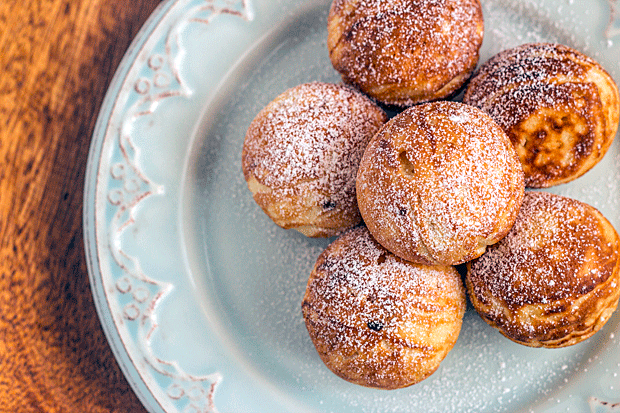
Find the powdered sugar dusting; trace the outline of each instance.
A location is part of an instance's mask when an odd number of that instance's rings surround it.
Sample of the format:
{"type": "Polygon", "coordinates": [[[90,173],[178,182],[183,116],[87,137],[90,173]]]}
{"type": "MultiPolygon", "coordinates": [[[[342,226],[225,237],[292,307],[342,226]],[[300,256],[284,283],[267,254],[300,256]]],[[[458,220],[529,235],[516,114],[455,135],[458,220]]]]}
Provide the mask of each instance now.
{"type": "Polygon", "coordinates": [[[243,168],[246,180],[255,179],[261,187],[254,195],[269,195],[268,208],[275,208],[271,215],[276,216],[286,224],[294,224],[300,215],[312,213],[313,209],[329,213],[334,210],[349,214],[358,215],[355,197],[355,180],[360,160],[368,141],[387,118],[384,112],[369,99],[358,92],[344,86],[325,83],[313,82],[300,85],[283,93],[259,112],[248,128],[243,149],[243,168]],[[301,207],[301,212],[296,212],[290,204],[301,207]],[[280,200],[288,200],[288,203],[278,204],[280,200]]]}
{"type": "Polygon", "coordinates": [[[373,235],[385,246],[403,258],[420,262],[449,264],[463,262],[481,254],[479,243],[492,244],[506,232],[514,220],[523,194],[523,175],[514,150],[504,132],[482,112],[467,105],[445,102],[424,105],[412,108],[393,119],[373,138],[362,161],[358,178],[358,200],[362,214],[373,235]]]}
{"type": "Polygon", "coordinates": [[[527,186],[539,188],[555,185],[573,180],[589,170],[603,157],[616,133],[618,100],[617,89],[613,81],[597,62],[571,48],[559,44],[543,43],[531,43],[500,52],[488,61],[477,71],[467,89],[463,101],[477,107],[486,112],[506,131],[517,151],[524,168],[527,186]]]}
{"type": "MultiPolygon", "coordinates": [[[[578,55],[571,50],[560,45],[539,43],[522,45],[499,53],[481,67],[474,76],[465,95],[464,102],[480,108],[491,115],[505,130],[509,130],[530,115],[535,108],[544,107],[554,108],[574,101],[575,88],[582,88],[584,76],[589,66],[596,65],[594,61],[582,55],[578,55]]],[[[570,109],[577,110],[581,109],[573,105],[570,109]]]]}
{"type": "Polygon", "coordinates": [[[455,277],[449,278],[441,275],[446,272],[446,267],[419,266],[399,259],[380,246],[372,237],[365,227],[358,227],[344,235],[317,263],[315,279],[311,279],[309,288],[325,301],[313,303],[313,309],[319,313],[336,315],[343,328],[375,321],[380,321],[384,329],[402,328],[403,316],[414,308],[423,309],[427,311],[441,311],[431,302],[446,293],[450,299],[459,301],[460,281],[455,277]],[[364,305],[368,300],[376,304],[366,308],[364,305]]]}
{"type": "Polygon", "coordinates": [[[446,96],[463,84],[469,74],[476,65],[483,32],[482,13],[479,0],[435,0],[395,1],[371,0],[343,1],[334,1],[330,14],[328,46],[334,67],[343,74],[343,79],[384,102],[404,106],[419,102],[446,96]],[[447,90],[437,93],[455,78],[459,80],[447,90]]]}
{"type": "Polygon", "coordinates": [[[381,112],[371,101],[351,90],[342,86],[318,83],[308,83],[294,88],[282,95],[260,113],[248,130],[245,149],[254,172],[259,181],[270,188],[288,193],[296,191],[296,186],[311,181],[318,192],[334,193],[341,197],[350,195],[354,185],[352,179],[357,171],[357,167],[366,143],[372,136],[380,124],[381,112]]]}
{"type": "Polygon", "coordinates": [[[365,227],[359,227],[346,233],[329,246],[320,256],[311,275],[303,302],[304,316],[311,336],[323,360],[335,372],[348,380],[369,386],[384,388],[396,388],[408,386],[425,378],[434,371],[456,341],[465,308],[465,296],[459,275],[453,268],[422,266],[406,262],[389,253],[376,242],[365,227]]]}
{"type": "MultiPolygon", "coordinates": [[[[252,199],[242,176],[239,156],[244,132],[257,112],[279,93],[289,87],[317,79],[336,83],[340,77],[332,68],[326,53],[326,3],[306,2],[292,13],[289,8],[266,42],[274,42],[270,52],[241,63],[238,82],[228,82],[220,91],[224,101],[205,114],[215,125],[197,138],[207,147],[197,152],[198,214],[186,217],[192,224],[204,221],[204,249],[210,253],[206,265],[220,284],[208,294],[224,315],[222,325],[234,337],[227,345],[236,359],[230,362],[246,369],[273,394],[273,400],[290,399],[290,411],[409,413],[548,411],[584,412],[583,397],[591,396],[588,376],[596,377],[606,390],[595,394],[606,400],[617,401],[620,366],[609,362],[605,348],[614,351],[618,344],[618,317],[611,320],[604,335],[592,342],[554,351],[532,349],[512,343],[486,324],[470,309],[466,314],[459,341],[436,373],[420,384],[401,390],[387,392],[363,388],[343,381],[328,370],[319,359],[307,334],[299,309],[299,304],[308,276],[317,257],[327,244],[327,240],[312,240],[274,226],[252,199]],[[607,341],[610,332],[616,332],[613,344],[607,341]],[[565,403],[555,403],[561,397],[565,403]]],[[[604,28],[592,23],[597,8],[586,8],[583,2],[563,0],[491,0],[482,2],[485,14],[485,45],[481,53],[483,61],[501,50],[526,42],[551,41],[572,45],[607,64],[605,68],[617,77],[617,47],[600,49],[595,35],[604,28]],[[582,37],[580,27],[588,30],[582,37]]],[[[601,210],[616,225],[620,224],[619,154],[615,143],[613,150],[594,171],[568,185],[557,187],[552,190],[585,201],[601,210]]],[[[218,396],[224,396],[236,379],[231,373],[218,391],[218,396]]],[[[211,272],[198,277],[209,279],[211,272]]]]}
{"type": "Polygon", "coordinates": [[[471,265],[470,277],[476,294],[484,295],[487,289],[493,296],[498,297],[512,309],[528,304],[542,304],[585,294],[611,276],[617,260],[615,240],[606,238],[600,227],[599,218],[590,211],[590,207],[577,201],[551,194],[539,192],[528,192],[514,227],[504,239],[471,265]],[[584,267],[591,268],[586,274],[581,271],[584,267]]]}

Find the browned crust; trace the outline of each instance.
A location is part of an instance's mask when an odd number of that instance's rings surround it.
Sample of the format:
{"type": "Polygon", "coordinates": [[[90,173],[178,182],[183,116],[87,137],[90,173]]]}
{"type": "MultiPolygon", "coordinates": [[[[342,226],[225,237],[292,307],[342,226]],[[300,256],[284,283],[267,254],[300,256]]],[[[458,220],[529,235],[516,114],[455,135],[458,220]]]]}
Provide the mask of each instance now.
{"type": "Polygon", "coordinates": [[[275,223],[285,229],[295,229],[310,237],[325,237],[337,235],[348,228],[357,225],[361,220],[356,200],[355,181],[358,165],[367,143],[377,130],[387,119],[386,113],[367,97],[354,89],[341,85],[315,82],[296,86],[282,93],[260,111],[251,123],[246,134],[242,152],[242,167],[245,178],[256,202],[275,223]]]}
{"type": "Polygon", "coordinates": [[[507,233],[516,218],[524,192],[523,175],[520,164],[508,138],[489,116],[473,107],[454,102],[435,102],[412,107],[386,123],[370,142],[360,164],[357,181],[358,204],[364,221],[375,238],[385,247],[403,259],[424,264],[452,265],[468,261],[481,255],[488,245],[495,243],[507,233]]]}
{"type": "Polygon", "coordinates": [[[380,101],[391,105],[404,106],[444,98],[452,94],[462,86],[477,66],[484,28],[482,10],[479,0],[447,0],[436,2],[421,0],[403,0],[386,2],[381,0],[364,1],[358,0],[335,0],[332,4],[328,20],[328,47],[333,67],[342,74],[344,81],[351,84],[380,101]]]}
{"type": "Polygon", "coordinates": [[[620,266],[619,253],[620,241],[614,228],[601,213],[591,206],[575,200],[546,193],[528,192],[524,200],[522,210],[511,232],[484,255],[468,264],[467,287],[473,306],[487,322],[513,341],[533,347],[562,347],[578,343],[590,337],[604,325],[616,308],[620,292],[620,266]]]}
{"type": "Polygon", "coordinates": [[[302,309],[307,329],[319,355],[328,368],[343,379],[364,386],[385,389],[402,388],[422,381],[433,373],[455,344],[460,330],[465,309],[465,293],[459,274],[453,267],[425,266],[405,262],[388,252],[373,239],[366,228],[361,226],[344,234],[330,245],[319,257],[310,276],[302,304],[302,309]]]}
{"type": "Polygon", "coordinates": [[[499,53],[483,65],[473,77],[465,93],[464,102],[475,106],[489,113],[508,134],[521,160],[526,177],[526,186],[534,188],[542,188],[569,182],[583,175],[602,159],[616,135],[620,113],[620,100],[615,82],[599,63],[575,50],[559,44],[536,43],[523,45],[499,53]]]}

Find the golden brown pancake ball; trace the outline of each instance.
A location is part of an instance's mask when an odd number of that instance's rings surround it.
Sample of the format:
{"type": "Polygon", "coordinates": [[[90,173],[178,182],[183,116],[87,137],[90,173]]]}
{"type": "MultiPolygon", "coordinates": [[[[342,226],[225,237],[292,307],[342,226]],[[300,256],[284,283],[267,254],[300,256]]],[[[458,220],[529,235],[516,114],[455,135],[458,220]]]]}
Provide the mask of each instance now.
{"type": "Polygon", "coordinates": [[[334,236],[359,223],[361,219],[356,201],[355,180],[360,159],[369,140],[387,119],[387,114],[363,94],[346,86],[316,82],[298,85],[286,91],[277,97],[258,113],[250,125],[245,138],[242,154],[242,165],[244,176],[256,202],[276,224],[286,229],[293,228],[310,237],[323,237],[334,236]]]}
{"type": "Polygon", "coordinates": [[[452,265],[466,262],[481,255],[488,245],[496,243],[508,232],[515,220],[524,194],[524,181],[521,166],[508,137],[488,115],[476,108],[455,102],[444,101],[423,104],[409,108],[386,123],[371,140],[360,163],[357,180],[358,205],[363,218],[370,231],[378,242],[393,253],[406,260],[424,264],[452,265]]]}
{"type": "Polygon", "coordinates": [[[343,234],[320,255],[309,279],[302,305],[303,314],[309,334],[321,358],[328,368],[345,380],[364,386],[383,389],[396,389],[418,383],[432,374],[453,347],[459,334],[466,305],[465,293],[460,276],[453,266],[428,266],[409,263],[395,256],[378,244],[363,225],[343,234]]]}
{"type": "Polygon", "coordinates": [[[569,346],[583,341],[602,328],[616,308],[620,294],[619,239],[615,229],[598,210],[580,201],[543,192],[526,192],[521,210],[514,226],[506,237],[487,251],[484,255],[468,264],[466,282],[472,304],[485,321],[515,342],[529,346],[553,348],[569,346]]]}
{"type": "Polygon", "coordinates": [[[357,87],[365,93],[384,103],[401,107],[444,98],[453,94],[464,84],[476,67],[483,38],[484,25],[480,0],[333,0],[328,18],[328,48],[331,61],[335,69],[340,72],[344,81],[357,87]]]}
{"type": "Polygon", "coordinates": [[[475,106],[488,113],[505,131],[513,143],[522,163],[526,178],[526,187],[542,188],[569,182],[584,174],[602,159],[616,135],[620,113],[618,89],[613,79],[596,61],[569,47],[557,44],[536,43],[523,45],[501,52],[482,65],[468,85],[464,98],[464,102],[475,106]]]}

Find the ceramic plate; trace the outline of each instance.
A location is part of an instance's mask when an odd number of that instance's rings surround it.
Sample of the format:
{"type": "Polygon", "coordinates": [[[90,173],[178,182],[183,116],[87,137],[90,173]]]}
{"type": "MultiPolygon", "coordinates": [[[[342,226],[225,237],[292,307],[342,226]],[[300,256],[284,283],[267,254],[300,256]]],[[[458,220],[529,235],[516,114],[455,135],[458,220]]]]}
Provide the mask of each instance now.
{"type": "MultiPolygon", "coordinates": [[[[240,162],[245,131],[258,110],[287,88],[314,80],[338,82],[340,78],[330,65],[326,47],[326,21],[330,0],[173,0],[162,3],[137,37],[118,70],[105,101],[92,142],[85,193],[85,236],[92,288],[102,323],[119,363],[138,396],[150,411],[160,412],[618,412],[620,400],[620,313],[616,313],[601,332],[582,344],[559,350],[530,349],[510,342],[481,320],[471,308],[467,311],[459,341],[434,375],[417,385],[393,392],[368,389],[347,383],[329,372],[320,360],[304,327],[300,306],[308,275],[317,257],[330,240],[315,240],[276,227],[254,202],[242,176],[240,162]]],[[[485,33],[480,62],[503,49],[534,40],[565,43],[595,58],[620,82],[620,3],[614,0],[483,0],[485,33]]],[[[595,205],[620,230],[620,142],[618,138],[602,162],[578,181],[553,190],[595,205]]]]}

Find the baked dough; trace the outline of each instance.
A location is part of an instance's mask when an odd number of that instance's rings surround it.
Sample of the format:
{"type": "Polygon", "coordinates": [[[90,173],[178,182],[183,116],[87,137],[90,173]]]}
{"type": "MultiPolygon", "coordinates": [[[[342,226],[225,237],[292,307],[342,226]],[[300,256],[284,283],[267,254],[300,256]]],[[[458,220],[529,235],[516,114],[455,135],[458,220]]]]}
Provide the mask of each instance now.
{"type": "Polygon", "coordinates": [[[481,257],[468,264],[466,283],[471,302],[482,318],[511,340],[528,346],[553,348],[573,345],[590,337],[605,324],[615,309],[620,295],[619,238],[611,224],[594,208],[577,200],[542,192],[527,192],[519,215],[513,228],[504,239],[492,247],[481,257]]]}
{"type": "Polygon", "coordinates": [[[460,276],[453,266],[427,266],[409,263],[391,254],[377,243],[363,225],[345,233],[330,245],[319,257],[310,276],[302,305],[303,314],[309,334],[321,358],[328,368],[345,380],[364,386],[385,389],[402,388],[419,382],[431,375],[453,347],[459,334],[466,305],[465,291],[460,276]]]}
{"type": "Polygon", "coordinates": [[[334,0],[328,18],[328,48],[331,61],[335,69],[342,74],[343,80],[382,102],[391,105],[406,106],[447,97],[453,94],[464,84],[476,67],[483,38],[484,25],[480,0],[334,0]]]}
{"type": "Polygon", "coordinates": [[[460,103],[446,101],[422,104],[408,109],[387,122],[371,140],[360,163],[357,180],[358,205],[364,221],[377,241],[393,253],[406,260],[418,263],[448,265],[463,263],[481,255],[488,245],[496,243],[508,232],[516,218],[524,192],[523,172],[509,139],[488,115],[477,109],[460,103]]]}
{"type": "Polygon", "coordinates": [[[618,89],[610,75],[594,60],[564,45],[537,43],[523,45],[501,52],[481,66],[468,85],[463,101],[487,112],[507,133],[516,149],[523,166],[526,178],[526,187],[543,188],[568,182],[584,174],[603,158],[616,134],[620,113],[618,89]]]}
{"type": "Polygon", "coordinates": [[[356,201],[355,180],[360,159],[369,140],[387,119],[386,113],[360,92],[342,85],[314,82],[297,86],[284,92],[261,110],[251,123],[246,135],[242,155],[242,165],[244,176],[256,202],[276,224],[286,229],[293,228],[310,237],[325,237],[337,235],[348,228],[357,225],[361,220],[356,201]]]}

